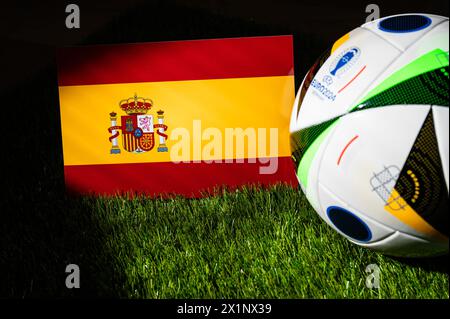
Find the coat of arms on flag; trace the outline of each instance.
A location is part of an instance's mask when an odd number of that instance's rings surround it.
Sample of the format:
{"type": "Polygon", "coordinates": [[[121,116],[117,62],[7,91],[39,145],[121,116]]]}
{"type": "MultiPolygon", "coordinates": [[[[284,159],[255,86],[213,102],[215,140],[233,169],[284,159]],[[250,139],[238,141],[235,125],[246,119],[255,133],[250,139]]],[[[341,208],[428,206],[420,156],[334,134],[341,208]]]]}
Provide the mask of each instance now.
{"type": "Polygon", "coordinates": [[[166,133],[168,127],[164,123],[164,110],[158,110],[157,115],[158,123],[154,124],[154,116],[146,113],[153,107],[153,101],[150,99],[139,97],[135,94],[132,98],[125,99],[119,102],[120,107],[127,115],[121,117],[121,123],[117,126],[117,115],[114,111],[110,113],[111,127],[107,128],[111,135],[109,139],[112,144],[110,154],[120,154],[121,152],[118,141],[119,131],[122,131],[122,146],[125,151],[136,153],[143,153],[151,151],[155,144],[154,129],[159,136],[159,145],[157,149],[158,152],[169,152],[165,142],[168,137],[166,133]]]}

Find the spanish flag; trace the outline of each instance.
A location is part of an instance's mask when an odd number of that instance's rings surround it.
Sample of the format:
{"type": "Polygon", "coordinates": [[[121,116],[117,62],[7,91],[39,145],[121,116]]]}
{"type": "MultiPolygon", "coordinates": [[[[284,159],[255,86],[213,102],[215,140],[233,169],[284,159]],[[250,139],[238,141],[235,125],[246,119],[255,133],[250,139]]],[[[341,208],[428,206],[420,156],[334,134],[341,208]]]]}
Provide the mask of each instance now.
{"type": "Polygon", "coordinates": [[[271,36],[266,37],[238,38],[74,47],[61,48],[58,52],[58,78],[65,179],[67,191],[84,194],[113,194],[129,192],[152,195],[173,194],[196,197],[221,187],[234,188],[244,185],[255,184],[263,186],[278,183],[297,184],[290,155],[288,125],[294,98],[293,47],[292,36],[271,36]]]}

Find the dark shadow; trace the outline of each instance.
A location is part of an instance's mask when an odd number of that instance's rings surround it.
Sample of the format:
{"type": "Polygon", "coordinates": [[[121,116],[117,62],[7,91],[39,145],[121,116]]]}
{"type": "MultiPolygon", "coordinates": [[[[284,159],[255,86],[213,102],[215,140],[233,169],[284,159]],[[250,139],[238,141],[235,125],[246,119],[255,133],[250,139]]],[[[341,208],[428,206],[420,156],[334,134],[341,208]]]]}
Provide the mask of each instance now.
{"type": "Polygon", "coordinates": [[[449,254],[441,256],[426,258],[407,258],[391,257],[391,258],[404,264],[413,267],[422,268],[427,271],[432,272],[437,272],[442,273],[449,274],[449,254]]]}
{"type": "Polygon", "coordinates": [[[56,77],[56,66],[48,66],[45,71],[12,90],[4,93],[0,97],[9,111],[4,111],[3,124],[0,129],[2,136],[7,137],[2,154],[2,180],[4,184],[2,191],[0,219],[0,277],[0,297],[24,298],[29,297],[83,297],[96,296],[111,297],[120,295],[124,275],[109,264],[115,253],[104,246],[111,231],[99,218],[92,206],[93,199],[67,196],[65,192],[58,96],[56,77]],[[65,285],[66,273],[66,266],[72,263],[77,264],[81,270],[81,284],[83,289],[67,289],[65,285]]]}
{"type": "MultiPolygon", "coordinates": [[[[0,88],[0,99],[2,106],[0,133],[2,140],[2,187],[0,219],[0,297],[87,297],[91,296],[114,297],[125,296],[124,285],[126,280],[123,270],[116,268],[110,264],[117,252],[109,249],[106,242],[115,230],[102,222],[92,207],[93,199],[68,196],[65,190],[56,66],[53,62],[37,74],[23,74],[23,80],[6,91],[0,88]],[[81,284],[83,288],[70,290],[65,287],[65,266],[70,263],[78,264],[81,269],[81,284]]],[[[184,5],[179,1],[152,1],[139,4],[131,8],[125,8],[122,15],[115,18],[98,32],[91,34],[82,42],[72,45],[89,44],[123,43],[151,41],[294,34],[296,89],[300,84],[304,75],[316,59],[330,44],[318,31],[310,30],[299,21],[284,24],[270,23],[263,20],[255,21],[252,14],[245,17],[227,16],[223,11],[184,5]]],[[[347,24],[343,26],[330,25],[339,36],[349,31],[347,24]]],[[[31,55],[37,45],[31,38],[29,43],[20,43],[31,55]]],[[[53,61],[57,44],[52,44],[45,50],[53,61]]],[[[353,15],[360,19],[361,7],[357,6],[353,15]]],[[[20,65],[23,55],[10,63],[20,65]]],[[[265,9],[270,15],[270,8],[266,3],[265,9]]],[[[295,2],[285,1],[287,7],[295,2]]],[[[7,50],[19,50],[13,46],[7,50]]],[[[425,262],[431,267],[432,263],[425,262]]]]}

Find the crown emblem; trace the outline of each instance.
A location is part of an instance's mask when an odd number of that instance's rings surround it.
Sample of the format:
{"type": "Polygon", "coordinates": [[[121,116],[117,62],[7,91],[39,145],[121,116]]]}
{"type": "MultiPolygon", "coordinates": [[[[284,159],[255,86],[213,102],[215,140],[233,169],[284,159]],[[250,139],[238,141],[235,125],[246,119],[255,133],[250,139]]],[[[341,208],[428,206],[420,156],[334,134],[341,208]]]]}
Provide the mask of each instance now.
{"type": "Polygon", "coordinates": [[[122,100],[119,103],[121,109],[129,115],[135,115],[146,114],[148,110],[150,110],[153,105],[153,101],[152,100],[147,98],[139,97],[135,94],[134,97],[122,100]]]}
{"type": "Polygon", "coordinates": [[[120,154],[121,150],[119,146],[118,137],[122,134],[122,146],[125,151],[132,153],[144,153],[149,152],[155,147],[155,140],[159,141],[157,152],[168,152],[168,146],[165,144],[168,137],[167,132],[168,126],[164,123],[165,117],[165,113],[162,109],[158,109],[156,117],[147,113],[154,105],[152,100],[148,98],[138,97],[136,92],[133,97],[119,101],[120,108],[128,115],[121,116],[119,120],[116,111],[109,112],[111,126],[107,129],[110,134],[109,139],[112,145],[110,152],[112,154],[120,154]]]}

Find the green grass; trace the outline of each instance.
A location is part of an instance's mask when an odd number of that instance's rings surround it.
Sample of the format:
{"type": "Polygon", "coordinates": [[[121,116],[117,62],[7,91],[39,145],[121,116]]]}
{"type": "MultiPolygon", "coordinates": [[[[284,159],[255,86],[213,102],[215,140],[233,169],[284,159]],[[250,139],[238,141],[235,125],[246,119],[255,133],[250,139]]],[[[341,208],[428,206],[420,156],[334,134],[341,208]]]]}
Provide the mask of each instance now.
{"type": "Polygon", "coordinates": [[[247,189],[234,192],[224,192],[219,196],[200,199],[152,199],[141,197],[130,199],[124,197],[102,198],[66,198],[57,204],[62,210],[54,214],[44,209],[31,220],[4,233],[9,243],[6,253],[16,257],[15,265],[10,263],[9,273],[2,292],[9,296],[111,296],[137,298],[449,298],[448,263],[444,258],[411,261],[391,258],[351,244],[320,220],[300,191],[286,186],[278,186],[269,190],[247,189]],[[65,267],[69,263],[79,264],[81,272],[81,289],[69,290],[64,287],[65,267]],[[379,289],[369,289],[365,287],[366,265],[376,263],[381,271],[379,289]]]}

